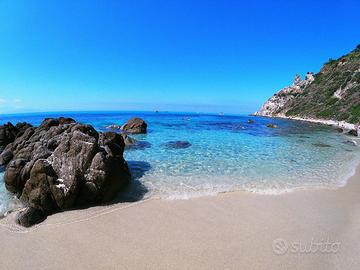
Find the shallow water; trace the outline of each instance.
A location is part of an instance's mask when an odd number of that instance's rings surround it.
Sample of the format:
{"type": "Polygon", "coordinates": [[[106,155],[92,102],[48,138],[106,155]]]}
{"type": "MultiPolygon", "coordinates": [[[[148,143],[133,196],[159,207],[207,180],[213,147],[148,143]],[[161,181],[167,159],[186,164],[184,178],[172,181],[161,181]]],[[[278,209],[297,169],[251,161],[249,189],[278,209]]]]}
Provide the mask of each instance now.
{"type": "Polygon", "coordinates": [[[16,196],[7,191],[3,182],[3,177],[4,173],[2,172],[0,172],[0,218],[1,218],[6,215],[9,211],[14,210],[22,206],[20,202],[16,197],[16,196]]]}
{"type": "MultiPolygon", "coordinates": [[[[334,188],[344,185],[348,176],[352,173],[360,157],[360,149],[349,142],[355,138],[337,133],[333,128],[316,124],[277,119],[243,116],[227,116],[179,113],[111,112],[113,113],[76,113],[9,115],[0,117],[0,124],[9,121],[13,122],[24,121],[37,125],[46,117],[69,116],[80,122],[92,124],[98,131],[105,131],[107,126],[114,124],[121,124],[131,117],[136,116],[142,117],[149,124],[147,135],[133,135],[137,139],[149,142],[152,146],[133,150],[127,150],[125,154],[137,183],[145,197],[153,196],[165,198],[186,198],[237,190],[247,190],[262,193],[279,193],[299,188],[334,188]],[[187,141],[192,145],[185,149],[173,149],[165,146],[168,141],[187,141]],[[265,126],[270,122],[279,126],[275,130],[265,126]],[[247,119],[253,119],[256,123],[248,123],[247,119]]],[[[0,208],[5,208],[9,198],[2,184],[0,190],[0,208]]]]}

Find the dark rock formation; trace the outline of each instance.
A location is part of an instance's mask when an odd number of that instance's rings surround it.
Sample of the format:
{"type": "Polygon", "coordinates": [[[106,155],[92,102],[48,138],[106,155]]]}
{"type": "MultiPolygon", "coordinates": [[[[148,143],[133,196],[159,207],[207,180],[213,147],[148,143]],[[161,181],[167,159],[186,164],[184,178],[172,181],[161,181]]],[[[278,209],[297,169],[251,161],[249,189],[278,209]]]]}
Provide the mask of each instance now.
{"type": "Polygon", "coordinates": [[[250,119],[248,119],[247,123],[251,124],[255,122],[254,120],[250,119]]]}
{"type": "Polygon", "coordinates": [[[16,221],[19,224],[25,227],[29,227],[33,225],[41,222],[46,219],[46,215],[40,210],[30,207],[27,208],[17,214],[16,221]]]}
{"type": "Polygon", "coordinates": [[[30,127],[32,127],[32,125],[28,123],[24,122],[21,122],[17,123],[15,127],[17,128],[18,132],[16,137],[19,137],[23,135],[26,130],[30,127]]]}
{"type": "Polygon", "coordinates": [[[124,143],[122,136],[113,132],[99,133],[91,126],[77,123],[72,118],[62,118],[56,119],[50,118],[44,120],[38,128],[28,127],[21,136],[7,146],[0,156],[0,165],[7,165],[4,178],[7,190],[17,194],[29,209],[19,215],[19,224],[33,224],[33,221],[41,220],[40,216],[45,216],[60,210],[65,210],[76,206],[107,202],[113,198],[116,194],[130,182],[131,176],[126,162],[123,157],[124,143]]]}
{"type": "Polygon", "coordinates": [[[355,129],[351,130],[348,132],[349,135],[354,136],[358,136],[358,131],[355,129]]]}
{"type": "Polygon", "coordinates": [[[2,126],[0,126],[0,145],[5,146],[10,143],[14,141],[16,137],[17,133],[17,129],[9,122],[10,123],[5,124],[2,126]]]}
{"type": "Polygon", "coordinates": [[[165,149],[166,148],[171,149],[178,149],[187,148],[191,146],[191,143],[187,141],[170,141],[164,144],[165,149]]]}
{"type": "Polygon", "coordinates": [[[136,118],[132,118],[125,123],[121,128],[121,130],[127,133],[132,134],[143,134],[147,133],[147,125],[145,121],[143,119],[135,117],[136,118]]]}
{"type": "Polygon", "coordinates": [[[270,128],[277,128],[278,126],[274,124],[267,124],[267,127],[270,128]]]}
{"type": "Polygon", "coordinates": [[[136,141],[136,143],[132,145],[128,146],[126,146],[126,149],[131,150],[146,150],[144,149],[149,148],[151,147],[151,143],[150,143],[146,141],[136,141]]]}
{"type": "Polygon", "coordinates": [[[18,137],[22,136],[22,135],[25,131],[27,128],[32,127],[30,124],[23,122],[25,123],[19,123],[15,126],[9,122],[8,123],[1,126],[0,127],[0,147],[4,147],[10,143],[11,143],[18,137]]]}

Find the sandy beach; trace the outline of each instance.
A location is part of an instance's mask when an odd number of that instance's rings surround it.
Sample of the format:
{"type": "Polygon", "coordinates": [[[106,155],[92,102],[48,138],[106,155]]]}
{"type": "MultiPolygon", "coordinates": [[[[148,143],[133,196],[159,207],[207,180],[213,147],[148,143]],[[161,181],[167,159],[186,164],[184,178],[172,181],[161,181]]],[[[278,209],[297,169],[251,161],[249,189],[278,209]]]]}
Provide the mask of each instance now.
{"type": "Polygon", "coordinates": [[[3,249],[0,255],[1,269],[201,269],[358,269],[360,265],[359,251],[360,227],[360,166],[346,186],[337,190],[302,190],[280,195],[260,195],[244,192],[225,193],[217,196],[186,200],[158,200],[154,199],[135,203],[120,204],[66,212],[49,216],[45,222],[29,229],[20,228],[13,223],[14,213],[0,221],[0,237],[3,249]]]}

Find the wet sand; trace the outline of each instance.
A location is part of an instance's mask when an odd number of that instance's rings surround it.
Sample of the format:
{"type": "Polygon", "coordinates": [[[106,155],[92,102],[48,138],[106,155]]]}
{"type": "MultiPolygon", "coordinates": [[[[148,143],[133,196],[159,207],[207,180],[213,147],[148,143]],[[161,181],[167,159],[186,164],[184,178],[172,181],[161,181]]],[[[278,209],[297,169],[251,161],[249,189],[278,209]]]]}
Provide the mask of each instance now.
{"type": "Polygon", "coordinates": [[[301,190],[280,195],[261,195],[244,192],[225,193],[216,196],[185,200],[159,200],[153,199],[136,203],[119,204],[66,212],[49,216],[45,222],[29,229],[21,228],[14,224],[14,213],[0,221],[0,237],[2,248],[0,255],[0,269],[241,269],[360,269],[360,166],[345,187],[335,190],[301,190]]]}

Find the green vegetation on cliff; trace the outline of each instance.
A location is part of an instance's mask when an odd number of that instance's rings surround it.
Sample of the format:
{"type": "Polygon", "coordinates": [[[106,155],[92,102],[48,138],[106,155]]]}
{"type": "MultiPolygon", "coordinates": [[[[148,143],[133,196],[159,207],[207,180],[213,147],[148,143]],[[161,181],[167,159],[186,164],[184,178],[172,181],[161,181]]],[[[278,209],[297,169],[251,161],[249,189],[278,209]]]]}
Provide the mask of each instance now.
{"type": "Polygon", "coordinates": [[[301,94],[298,94],[282,107],[281,112],[286,114],[286,116],[295,116],[307,118],[314,118],[340,120],[355,124],[360,122],[360,44],[357,48],[348,54],[343,56],[336,60],[329,60],[323,67],[320,72],[315,75],[315,80],[310,84],[306,86],[301,94]]]}

